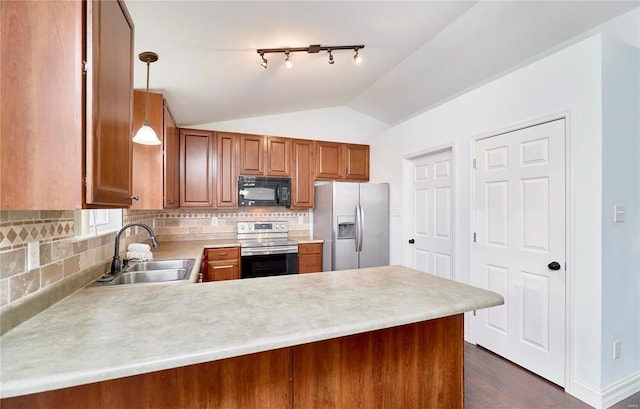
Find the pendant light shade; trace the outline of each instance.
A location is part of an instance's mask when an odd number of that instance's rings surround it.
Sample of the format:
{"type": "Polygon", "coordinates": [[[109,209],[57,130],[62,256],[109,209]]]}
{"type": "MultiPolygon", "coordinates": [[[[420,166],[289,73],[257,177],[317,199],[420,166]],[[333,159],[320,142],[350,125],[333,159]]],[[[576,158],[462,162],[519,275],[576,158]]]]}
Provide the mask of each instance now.
{"type": "Polygon", "coordinates": [[[144,52],[139,54],[139,59],[147,64],[146,100],[146,108],[145,119],[142,125],[133,138],[133,142],[146,145],[159,145],[162,143],[158,138],[156,133],[150,125],[149,122],[149,71],[150,63],[157,61],[158,57],[156,53],[150,52],[144,52]]]}
{"type": "Polygon", "coordinates": [[[132,141],[139,144],[150,145],[157,145],[161,144],[161,143],[152,127],[146,122],[140,127],[140,128],[135,135],[132,141]]]}

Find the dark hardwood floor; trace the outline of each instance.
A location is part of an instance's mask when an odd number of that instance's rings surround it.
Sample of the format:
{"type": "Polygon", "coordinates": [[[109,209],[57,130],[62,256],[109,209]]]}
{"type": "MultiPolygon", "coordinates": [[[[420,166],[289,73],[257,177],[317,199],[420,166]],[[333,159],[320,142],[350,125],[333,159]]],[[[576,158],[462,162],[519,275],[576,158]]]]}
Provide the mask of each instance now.
{"type": "MultiPolygon", "coordinates": [[[[465,343],[465,409],[591,409],[589,405],[565,393],[563,389],[481,347],[465,343]]],[[[640,409],[640,393],[637,393],[611,407],[615,409],[640,409]]]]}

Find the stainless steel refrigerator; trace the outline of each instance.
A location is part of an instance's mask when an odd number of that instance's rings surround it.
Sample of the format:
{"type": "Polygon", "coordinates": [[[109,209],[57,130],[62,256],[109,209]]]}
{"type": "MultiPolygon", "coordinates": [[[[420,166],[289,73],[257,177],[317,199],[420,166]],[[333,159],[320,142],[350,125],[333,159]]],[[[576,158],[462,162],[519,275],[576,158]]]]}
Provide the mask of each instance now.
{"type": "Polygon", "coordinates": [[[315,207],[313,213],[313,235],[324,240],[323,249],[323,271],[330,271],[389,265],[389,184],[368,183],[330,182],[315,187],[315,207]]]}

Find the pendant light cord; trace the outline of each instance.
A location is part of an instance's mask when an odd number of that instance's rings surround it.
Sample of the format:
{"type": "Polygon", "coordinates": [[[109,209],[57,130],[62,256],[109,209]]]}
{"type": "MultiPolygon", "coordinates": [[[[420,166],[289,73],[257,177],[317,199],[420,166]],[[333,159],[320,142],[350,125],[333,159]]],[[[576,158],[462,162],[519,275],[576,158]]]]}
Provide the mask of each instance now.
{"type": "Polygon", "coordinates": [[[147,70],[146,87],[146,109],[144,125],[150,126],[149,125],[149,77],[150,65],[150,61],[146,61],[147,66],[147,70]]]}

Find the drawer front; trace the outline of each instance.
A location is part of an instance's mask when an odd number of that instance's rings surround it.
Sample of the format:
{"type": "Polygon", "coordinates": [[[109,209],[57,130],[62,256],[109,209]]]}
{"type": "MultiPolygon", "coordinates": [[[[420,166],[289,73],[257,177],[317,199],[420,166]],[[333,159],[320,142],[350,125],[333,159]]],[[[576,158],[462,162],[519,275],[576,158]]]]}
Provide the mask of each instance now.
{"type": "Polygon", "coordinates": [[[311,254],[309,255],[299,255],[298,260],[299,273],[303,273],[322,272],[322,254],[311,254]]]}
{"type": "Polygon", "coordinates": [[[207,249],[208,260],[218,260],[239,259],[239,247],[228,247],[226,248],[221,248],[207,249]]]}
{"type": "Polygon", "coordinates": [[[310,244],[299,244],[298,247],[298,253],[303,255],[306,254],[321,254],[322,252],[322,243],[312,243],[310,244]]]}

